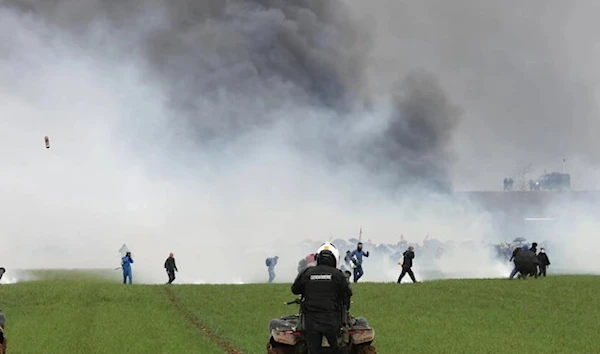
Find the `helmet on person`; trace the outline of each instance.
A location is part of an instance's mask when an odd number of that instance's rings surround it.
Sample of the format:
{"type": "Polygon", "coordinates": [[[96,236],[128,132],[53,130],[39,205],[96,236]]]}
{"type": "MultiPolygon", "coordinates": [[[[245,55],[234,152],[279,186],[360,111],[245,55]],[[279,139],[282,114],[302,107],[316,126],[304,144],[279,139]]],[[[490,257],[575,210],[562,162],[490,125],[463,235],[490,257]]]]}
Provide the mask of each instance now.
{"type": "Polygon", "coordinates": [[[323,264],[322,261],[324,261],[330,265],[337,268],[339,262],[340,256],[336,246],[330,242],[324,242],[317,251],[317,264],[323,264]]]}

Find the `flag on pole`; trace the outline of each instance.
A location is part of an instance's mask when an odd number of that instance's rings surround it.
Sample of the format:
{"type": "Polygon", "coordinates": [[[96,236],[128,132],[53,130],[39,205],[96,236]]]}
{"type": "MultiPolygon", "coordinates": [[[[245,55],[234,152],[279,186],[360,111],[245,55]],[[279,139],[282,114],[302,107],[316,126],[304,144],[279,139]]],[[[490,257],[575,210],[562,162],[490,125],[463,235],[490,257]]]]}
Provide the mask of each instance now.
{"type": "Polygon", "coordinates": [[[126,245],[127,244],[123,244],[121,248],[120,248],[118,252],[121,254],[121,257],[125,256],[126,253],[131,251],[129,249],[126,245]]]}

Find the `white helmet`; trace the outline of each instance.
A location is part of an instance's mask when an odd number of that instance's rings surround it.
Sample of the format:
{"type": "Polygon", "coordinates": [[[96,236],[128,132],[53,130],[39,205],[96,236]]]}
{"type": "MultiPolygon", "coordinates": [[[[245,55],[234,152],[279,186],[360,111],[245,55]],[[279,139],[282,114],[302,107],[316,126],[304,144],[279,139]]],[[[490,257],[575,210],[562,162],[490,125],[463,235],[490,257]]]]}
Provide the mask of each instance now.
{"type": "Polygon", "coordinates": [[[335,259],[336,265],[337,268],[339,265],[340,256],[336,246],[330,242],[326,242],[321,245],[317,251],[317,257],[320,256],[321,252],[326,251],[328,251],[332,253],[335,259]]]}

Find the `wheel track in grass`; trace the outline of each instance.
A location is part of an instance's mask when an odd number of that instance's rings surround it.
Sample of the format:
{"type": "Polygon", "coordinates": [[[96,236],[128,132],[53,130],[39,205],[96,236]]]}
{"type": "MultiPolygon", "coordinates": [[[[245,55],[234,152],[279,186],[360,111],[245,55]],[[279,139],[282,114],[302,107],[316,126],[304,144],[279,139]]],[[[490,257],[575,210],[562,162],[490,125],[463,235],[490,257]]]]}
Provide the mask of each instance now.
{"type": "Polygon", "coordinates": [[[224,340],[218,336],[209,328],[205,326],[192,314],[179,303],[175,296],[170,288],[165,288],[166,293],[171,304],[177,309],[181,316],[185,318],[191,324],[195,327],[202,331],[211,341],[215,343],[221,348],[228,354],[243,354],[241,350],[236,349],[232,344],[224,340]]]}

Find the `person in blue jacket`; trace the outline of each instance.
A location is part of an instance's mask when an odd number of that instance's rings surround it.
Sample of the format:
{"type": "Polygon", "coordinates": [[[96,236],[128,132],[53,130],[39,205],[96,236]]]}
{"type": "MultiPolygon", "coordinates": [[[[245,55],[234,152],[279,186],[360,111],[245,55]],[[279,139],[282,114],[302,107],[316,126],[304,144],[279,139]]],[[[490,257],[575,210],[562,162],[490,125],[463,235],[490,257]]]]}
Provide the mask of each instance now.
{"type": "Polygon", "coordinates": [[[269,283],[272,283],[275,278],[275,274],[274,269],[277,264],[278,260],[278,256],[274,256],[276,257],[268,258],[266,260],[266,264],[268,268],[269,278],[269,283]]]}
{"type": "Polygon", "coordinates": [[[360,241],[357,245],[357,249],[356,249],[350,254],[350,258],[351,258],[355,257],[356,259],[354,271],[354,280],[353,278],[354,283],[357,283],[359,279],[363,276],[364,272],[362,266],[363,256],[365,257],[369,257],[369,252],[364,252],[363,249],[363,245],[360,241]]]}
{"type": "Polygon", "coordinates": [[[127,279],[129,284],[132,284],[132,273],[131,264],[135,262],[133,260],[131,257],[131,252],[127,252],[125,256],[122,259],[123,282],[124,285],[125,283],[126,285],[127,279]]]}

